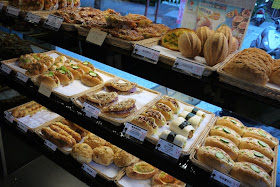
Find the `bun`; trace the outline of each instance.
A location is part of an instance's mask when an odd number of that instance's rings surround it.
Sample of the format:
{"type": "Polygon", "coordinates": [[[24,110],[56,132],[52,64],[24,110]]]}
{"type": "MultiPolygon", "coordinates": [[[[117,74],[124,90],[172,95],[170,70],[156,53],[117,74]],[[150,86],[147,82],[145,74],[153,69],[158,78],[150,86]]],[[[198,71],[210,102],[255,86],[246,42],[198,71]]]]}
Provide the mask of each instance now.
{"type": "Polygon", "coordinates": [[[54,74],[59,78],[61,84],[66,85],[67,85],[74,81],[74,78],[71,72],[64,66],[62,66],[62,67],[56,70],[54,74]]]}
{"type": "Polygon", "coordinates": [[[80,63],[78,64],[82,70],[86,73],[90,71],[94,71],[95,69],[93,65],[89,62],[87,61],[82,62],[84,63],[80,63]]]}
{"type": "Polygon", "coordinates": [[[129,81],[121,82],[117,82],[120,80],[116,80],[114,81],[109,81],[105,83],[105,87],[108,92],[118,92],[116,93],[126,95],[136,92],[137,88],[137,83],[133,83],[129,81]]]}
{"type": "Polygon", "coordinates": [[[143,161],[140,161],[140,162],[133,164],[133,165],[126,168],[126,174],[129,178],[136,179],[147,179],[151,178],[157,173],[158,169],[151,165],[143,161]]]}
{"type": "Polygon", "coordinates": [[[151,109],[154,109],[162,113],[166,120],[168,121],[172,119],[174,115],[174,113],[171,108],[167,105],[162,103],[157,103],[151,107],[153,108],[151,109]]]}
{"type": "Polygon", "coordinates": [[[113,150],[114,154],[115,154],[122,150],[123,149],[121,149],[118,147],[114,145],[109,142],[108,143],[107,141],[105,146],[107,146],[111,148],[113,150]]]}
{"type": "Polygon", "coordinates": [[[236,132],[232,129],[229,128],[229,127],[218,125],[214,126],[210,131],[210,136],[221,136],[229,139],[238,146],[239,146],[241,140],[241,136],[236,132]]]}
{"type": "Polygon", "coordinates": [[[102,111],[101,112],[109,116],[113,117],[124,118],[135,112],[137,110],[136,105],[136,100],[134,99],[129,98],[129,99],[121,101],[121,102],[107,106],[103,107],[102,111]]]}
{"type": "Polygon", "coordinates": [[[279,58],[277,61],[275,58],[274,63],[272,68],[272,72],[270,76],[270,80],[272,83],[276,83],[274,84],[280,85],[280,62],[279,58]]]}
{"type": "Polygon", "coordinates": [[[72,148],[71,154],[78,162],[83,163],[90,163],[92,160],[93,151],[91,147],[88,144],[84,143],[77,143],[79,144],[75,144],[72,148]]]}
{"type": "Polygon", "coordinates": [[[89,133],[84,139],[84,143],[88,144],[88,145],[93,149],[97,147],[106,145],[106,141],[103,139],[91,133],[89,133]]]}
{"type": "Polygon", "coordinates": [[[165,96],[157,102],[165,104],[167,105],[171,108],[175,115],[176,114],[179,112],[180,108],[178,101],[174,98],[166,96],[165,96]]]}
{"type": "Polygon", "coordinates": [[[103,83],[103,80],[98,73],[91,71],[90,71],[86,73],[81,77],[81,82],[87,86],[93,87],[102,83],[103,83]]]}
{"type": "Polygon", "coordinates": [[[131,165],[133,163],[137,162],[139,159],[136,157],[123,150],[120,151],[114,154],[114,160],[113,160],[115,165],[119,167],[125,167],[131,165]]]}
{"type": "Polygon", "coordinates": [[[155,119],[154,118],[141,115],[138,115],[138,116],[134,118],[131,122],[131,123],[136,125],[146,130],[147,130],[147,134],[150,135],[155,134],[157,131],[158,127],[155,122],[155,119]]]}
{"type": "Polygon", "coordinates": [[[82,96],[80,99],[83,102],[87,100],[88,101],[89,101],[98,107],[101,107],[106,106],[113,103],[114,102],[118,100],[118,94],[115,92],[105,92],[107,93],[100,92],[102,93],[87,94],[82,96]]]}
{"type": "Polygon", "coordinates": [[[78,64],[71,64],[71,66],[67,66],[67,67],[72,74],[75,80],[80,80],[82,76],[84,73],[83,68],[82,70],[78,64]]]}
{"type": "Polygon", "coordinates": [[[152,181],[152,186],[157,185],[165,185],[176,184],[182,187],[186,184],[181,181],[162,171],[161,171],[159,172],[153,176],[152,181]]]}
{"type": "Polygon", "coordinates": [[[151,108],[147,110],[143,113],[142,114],[142,115],[154,118],[155,120],[155,122],[158,126],[159,127],[163,126],[166,122],[166,120],[164,116],[163,117],[162,113],[154,109],[151,109],[151,108]]]}
{"type": "Polygon", "coordinates": [[[59,86],[60,85],[60,81],[58,77],[54,75],[54,73],[50,71],[51,72],[48,72],[44,74],[40,75],[36,78],[36,82],[39,84],[43,83],[42,82],[48,86],[49,87],[53,89],[59,86]]]}
{"type": "Polygon", "coordinates": [[[109,166],[113,161],[114,157],[114,153],[112,149],[110,147],[106,146],[99,146],[101,147],[97,147],[93,149],[93,158],[92,156],[93,161],[97,163],[102,165],[109,166]]]}
{"type": "Polygon", "coordinates": [[[244,124],[237,119],[229,116],[222,116],[224,117],[219,117],[216,122],[216,125],[219,125],[228,127],[234,130],[235,131],[241,136],[245,133],[246,128],[244,124]]]}
{"type": "Polygon", "coordinates": [[[201,146],[197,151],[197,159],[201,162],[214,168],[215,169],[220,171],[224,173],[229,173],[233,166],[234,166],[234,162],[231,158],[225,151],[221,149],[216,147],[206,146],[201,146]]]}

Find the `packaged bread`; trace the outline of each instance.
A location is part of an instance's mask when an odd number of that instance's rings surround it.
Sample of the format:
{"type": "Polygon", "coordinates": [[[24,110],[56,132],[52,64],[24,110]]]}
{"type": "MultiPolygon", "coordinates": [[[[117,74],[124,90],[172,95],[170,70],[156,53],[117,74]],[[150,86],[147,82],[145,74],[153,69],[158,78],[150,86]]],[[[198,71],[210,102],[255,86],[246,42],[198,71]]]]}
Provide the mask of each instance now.
{"type": "Polygon", "coordinates": [[[206,138],[205,142],[205,146],[209,146],[216,147],[223,149],[231,158],[231,159],[235,161],[238,155],[239,150],[237,146],[230,140],[224,137],[220,136],[210,136],[206,138]]]}
{"type": "Polygon", "coordinates": [[[112,149],[110,147],[106,146],[99,146],[101,147],[97,147],[93,149],[93,155],[92,160],[97,163],[102,165],[109,166],[113,161],[114,157],[114,153],[112,149]]]}
{"type": "Polygon", "coordinates": [[[184,148],[186,144],[187,139],[188,138],[181,135],[177,134],[176,133],[169,130],[166,130],[162,132],[160,136],[160,138],[161,138],[178,146],[184,148]]]}
{"type": "Polygon", "coordinates": [[[183,118],[181,117],[179,117],[175,119],[170,123],[170,130],[174,132],[190,139],[191,137],[192,139],[195,130],[192,125],[183,118]]]}
{"type": "Polygon", "coordinates": [[[153,109],[149,108],[151,109],[146,110],[143,114],[142,112],[142,115],[154,118],[155,119],[155,123],[156,123],[158,127],[162,127],[166,122],[166,119],[165,118],[160,111],[153,109]]]}
{"type": "Polygon", "coordinates": [[[133,165],[126,168],[126,174],[129,178],[136,179],[149,179],[151,178],[157,173],[158,169],[151,165],[143,161],[141,161],[134,164],[133,165]]]}
{"type": "Polygon", "coordinates": [[[206,117],[206,113],[198,109],[193,106],[186,106],[184,109],[184,111],[187,111],[192,113],[198,116],[202,117],[206,117]]]}
{"type": "Polygon", "coordinates": [[[84,142],[85,143],[87,144],[93,149],[97,147],[106,145],[106,141],[103,139],[91,133],[90,133],[85,137],[84,142]]]}
{"type": "Polygon", "coordinates": [[[175,115],[176,114],[179,112],[180,108],[178,101],[174,98],[168,96],[164,96],[157,102],[162,103],[163,103],[167,105],[171,108],[175,115]]]}
{"type": "Polygon", "coordinates": [[[238,146],[239,146],[241,140],[241,136],[236,132],[232,129],[228,127],[220,125],[217,125],[213,127],[210,131],[210,136],[222,136],[229,139],[238,146]]]}
{"type": "Polygon", "coordinates": [[[256,164],[248,162],[236,162],[233,167],[229,174],[234,177],[243,182],[251,186],[264,187],[271,187],[272,185],[272,180],[268,173],[256,164]]]}
{"type": "Polygon", "coordinates": [[[271,172],[273,169],[273,162],[268,158],[261,153],[257,151],[248,149],[240,149],[239,152],[239,156],[238,154],[237,161],[240,162],[242,161],[254,163],[263,168],[267,173],[271,173],[271,172]]]}
{"type": "Polygon", "coordinates": [[[138,158],[123,150],[120,151],[116,153],[115,153],[113,162],[114,162],[115,165],[119,167],[126,167],[140,160],[138,158]]]}
{"type": "Polygon", "coordinates": [[[224,173],[229,173],[232,168],[234,164],[234,162],[228,154],[223,150],[217,147],[205,146],[201,146],[197,151],[197,159],[201,162],[214,168],[215,169],[224,173]]]}
{"type": "Polygon", "coordinates": [[[187,111],[182,111],[184,112],[180,113],[178,117],[182,117],[194,127],[194,129],[197,129],[200,125],[203,120],[203,118],[192,113],[187,111]]]}
{"type": "Polygon", "coordinates": [[[262,141],[255,138],[249,137],[244,137],[243,139],[242,137],[239,147],[241,149],[250,149],[255,150],[263,154],[267,157],[272,160],[274,158],[275,154],[271,148],[270,149],[269,145],[262,141]]]}
{"type": "Polygon", "coordinates": [[[162,171],[160,171],[154,175],[152,179],[152,186],[159,185],[168,185],[175,184],[181,187],[184,187],[186,184],[170,175],[162,171]]]}
{"type": "Polygon", "coordinates": [[[251,137],[256,138],[260,140],[261,140],[266,143],[272,148],[274,148],[278,143],[274,137],[266,131],[260,128],[250,127],[248,127],[243,136],[244,137],[251,137]]]}
{"type": "Polygon", "coordinates": [[[234,130],[235,131],[241,136],[245,133],[246,128],[244,124],[237,119],[229,116],[222,116],[224,117],[219,117],[216,122],[216,125],[220,125],[228,127],[234,130]]]}
{"type": "Polygon", "coordinates": [[[84,143],[77,143],[79,144],[75,144],[72,148],[72,150],[70,154],[79,162],[82,163],[90,163],[92,160],[93,151],[91,147],[88,144],[84,143]]]}
{"type": "Polygon", "coordinates": [[[156,103],[156,104],[152,106],[152,109],[156,110],[162,113],[166,120],[168,121],[172,119],[173,119],[174,113],[172,109],[167,105],[163,103],[156,103]]]}

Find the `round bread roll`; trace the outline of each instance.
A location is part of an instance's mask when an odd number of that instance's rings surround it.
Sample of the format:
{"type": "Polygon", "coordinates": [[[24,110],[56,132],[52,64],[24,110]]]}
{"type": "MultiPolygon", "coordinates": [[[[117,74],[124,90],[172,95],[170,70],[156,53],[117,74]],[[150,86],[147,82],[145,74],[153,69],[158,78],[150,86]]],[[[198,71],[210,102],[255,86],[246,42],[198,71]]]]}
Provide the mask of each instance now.
{"type": "Polygon", "coordinates": [[[234,130],[235,131],[241,136],[245,133],[246,128],[243,123],[238,120],[238,119],[228,116],[222,116],[224,117],[219,117],[216,122],[216,125],[220,125],[228,127],[234,130]]]}
{"type": "Polygon", "coordinates": [[[79,144],[75,144],[72,148],[71,154],[78,162],[83,163],[90,163],[92,160],[93,151],[91,147],[88,144],[84,143],[77,143],[79,144]]]}
{"type": "Polygon", "coordinates": [[[151,178],[157,173],[158,169],[151,165],[143,161],[140,161],[140,162],[133,164],[133,165],[126,168],[126,174],[129,178],[136,179],[147,179],[151,178]]]}
{"type": "Polygon", "coordinates": [[[176,184],[180,186],[186,186],[184,185],[186,184],[181,181],[166,173],[162,171],[159,172],[153,176],[152,181],[152,186],[159,185],[176,184]]]}
{"type": "Polygon", "coordinates": [[[114,160],[113,160],[115,165],[119,167],[125,167],[131,165],[133,163],[137,162],[139,159],[138,158],[123,150],[120,151],[114,154],[114,160]]]}
{"type": "Polygon", "coordinates": [[[103,83],[103,80],[99,74],[95,72],[91,71],[88,72],[83,75],[82,74],[81,81],[81,82],[87,86],[93,87],[102,83],[103,83]]]}
{"type": "Polygon", "coordinates": [[[109,166],[113,161],[114,157],[114,153],[112,149],[110,147],[106,146],[99,146],[101,147],[97,147],[93,149],[93,155],[92,160],[97,163],[102,165],[109,166]]]}
{"type": "Polygon", "coordinates": [[[103,139],[91,133],[90,133],[85,137],[84,142],[85,143],[87,144],[93,149],[97,147],[106,145],[106,141],[103,139]]]}
{"type": "Polygon", "coordinates": [[[228,127],[219,125],[217,125],[213,127],[210,132],[210,136],[222,136],[229,139],[238,146],[239,146],[241,140],[241,136],[236,132],[228,127]]]}
{"type": "Polygon", "coordinates": [[[201,146],[197,151],[197,159],[201,162],[214,168],[215,169],[220,171],[224,173],[229,173],[232,168],[234,164],[234,162],[230,157],[225,151],[221,149],[216,147],[206,146],[201,146]]]}
{"type": "Polygon", "coordinates": [[[118,147],[114,145],[109,142],[106,142],[105,146],[107,146],[111,148],[113,150],[114,154],[115,154],[120,151],[123,150],[118,147]]]}
{"type": "Polygon", "coordinates": [[[260,167],[253,163],[247,162],[236,162],[233,167],[229,174],[234,177],[243,182],[255,187],[270,187],[272,186],[272,182],[271,178],[268,173],[267,173],[260,167]]]}

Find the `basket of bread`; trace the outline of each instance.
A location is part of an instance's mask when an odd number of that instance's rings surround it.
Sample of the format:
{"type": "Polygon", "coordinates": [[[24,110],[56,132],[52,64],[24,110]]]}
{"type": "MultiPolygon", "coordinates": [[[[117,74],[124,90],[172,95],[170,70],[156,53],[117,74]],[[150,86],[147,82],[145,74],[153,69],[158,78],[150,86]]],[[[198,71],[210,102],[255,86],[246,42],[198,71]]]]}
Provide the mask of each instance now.
{"type": "Polygon", "coordinates": [[[260,128],[250,127],[246,127],[242,122],[235,118],[228,116],[221,117],[218,117],[215,123],[211,128],[205,138],[197,148],[196,151],[191,154],[190,159],[196,165],[209,172],[217,170],[235,179],[240,182],[242,186],[276,186],[277,164],[278,149],[279,141],[266,131],[260,128]]]}

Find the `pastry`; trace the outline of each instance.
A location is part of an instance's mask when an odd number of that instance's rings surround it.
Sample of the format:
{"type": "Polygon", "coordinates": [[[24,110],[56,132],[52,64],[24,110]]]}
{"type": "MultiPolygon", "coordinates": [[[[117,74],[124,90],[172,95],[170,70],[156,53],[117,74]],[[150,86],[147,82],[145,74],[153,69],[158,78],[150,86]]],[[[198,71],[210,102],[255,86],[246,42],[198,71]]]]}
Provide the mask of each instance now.
{"type": "Polygon", "coordinates": [[[210,136],[206,138],[205,142],[205,146],[209,146],[216,147],[223,149],[231,158],[231,159],[235,161],[238,155],[239,150],[237,146],[230,140],[221,136],[210,136]]]}
{"type": "Polygon", "coordinates": [[[100,111],[103,113],[112,117],[124,118],[128,116],[137,110],[136,105],[136,100],[130,98],[119,102],[118,103],[103,107],[104,108],[100,111]]]}
{"type": "Polygon", "coordinates": [[[157,185],[162,185],[173,184],[177,184],[179,186],[184,187],[185,185],[186,184],[181,181],[162,171],[159,171],[158,173],[153,176],[152,181],[152,186],[157,185]]]}
{"type": "Polygon", "coordinates": [[[118,147],[114,145],[109,142],[106,142],[105,146],[107,146],[111,148],[113,150],[114,154],[115,154],[120,151],[123,150],[118,147]]]}
{"type": "Polygon", "coordinates": [[[106,141],[103,139],[91,133],[89,133],[84,139],[84,143],[88,144],[92,149],[93,149],[100,146],[104,146],[106,145],[106,141]]]}
{"type": "Polygon", "coordinates": [[[183,118],[181,117],[179,117],[175,119],[170,123],[170,130],[174,132],[190,139],[191,137],[192,139],[195,130],[192,125],[183,118]]]}
{"type": "Polygon", "coordinates": [[[242,161],[254,163],[259,166],[263,168],[267,173],[271,173],[271,172],[273,169],[273,162],[268,158],[261,153],[257,151],[248,149],[240,149],[239,152],[239,154],[237,158],[237,161],[240,162],[242,161]]]}
{"type": "Polygon", "coordinates": [[[163,117],[162,113],[156,110],[149,108],[151,109],[146,110],[143,114],[142,112],[142,115],[154,118],[155,120],[155,122],[159,128],[160,127],[163,126],[166,122],[166,120],[164,116],[163,117]]]}
{"type": "Polygon", "coordinates": [[[202,146],[197,150],[197,154],[196,154],[198,161],[210,166],[219,171],[225,173],[229,173],[233,166],[234,166],[234,162],[228,154],[223,150],[217,147],[206,146],[202,146]]]}
{"type": "Polygon", "coordinates": [[[144,27],[148,26],[153,23],[152,20],[151,20],[145,16],[137,14],[133,14],[130,13],[124,17],[131,19],[134,23],[136,23],[138,28],[140,27],[144,27]]]}
{"type": "Polygon", "coordinates": [[[36,101],[32,101],[30,102],[25,104],[17,107],[15,108],[11,111],[13,116],[16,118],[19,118],[24,117],[28,115],[32,116],[34,114],[41,110],[46,109],[46,108],[38,103],[34,102],[36,101]]]}
{"type": "Polygon", "coordinates": [[[88,132],[89,131],[87,131],[81,127],[70,121],[65,119],[64,119],[62,120],[61,121],[61,122],[69,127],[73,130],[81,135],[81,137],[83,137],[87,136],[88,132]]]}
{"type": "Polygon", "coordinates": [[[89,62],[87,61],[82,62],[84,63],[80,63],[76,65],[80,66],[81,70],[82,68],[84,72],[94,71],[95,69],[93,65],[89,62]]]}
{"type": "Polygon", "coordinates": [[[240,149],[250,149],[255,150],[263,154],[267,157],[272,160],[274,158],[275,154],[271,148],[270,149],[269,145],[262,141],[255,138],[249,137],[245,137],[241,139],[241,142],[239,146],[240,149]]]}
{"type": "Polygon", "coordinates": [[[128,81],[122,82],[113,81],[109,81],[105,83],[105,87],[107,91],[112,92],[118,92],[116,93],[126,95],[128,94],[135,93],[137,89],[137,83],[133,83],[128,81]]]}
{"type": "Polygon", "coordinates": [[[115,37],[126,40],[131,41],[138,41],[144,39],[144,36],[140,33],[135,30],[127,29],[113,28],[108,30],[109,34],[110,34],[115,37]]]}
{"type": "Polygon", "coordinates": [[[206,117],[206,113],[198,109],[193,106],[186,106],[184,109],[184,111],[187,111],[201,117],[206,117]]]}
{"type": "Polygon", "coordinates": [[[127,29],[132,29],[138,26],[137,25],[131,18],[130,18],[126,16],[123,16],[119,14],[107,14],[106,16],[105,14],[106,23],[107,21],[107,26],[112,28],[127,29]]]}
{"type": "Polygon", "coordinates": [[[49,124],[50,129],[66,137],[70,139],[72,143],[72,146],[76,144],[76,140],[69,134],[64,130],[61,128],[55,125],[51,124],[50,126],[49,124]]]}
{"type": "Polygon", "coordinates": [[[266,143],[272,148],[274,148],[278,143],[279,142],[275,140],[277,139],[275,138],[270,134],[264,130],[260,128],[250,127],[248,127],[245,132],[243,136],[244,137],[251,137],[261,140],[266,143]]]}
{"type": "Polygon", "coordinates": [[[65,66],[61,66],[59,69],[55,69],[57,70],[53,73],[59,78],[60,81],[60,84],[65,85],[67,85],[73,82],[74,80],[74,78],[72,74],[65,66]]]}
{"type": "Polygon", "coordinates": [[[81,68],[80,67],[78,64],[72,64],[65,67],[72,73],[72,74],[75,80],[80,80],[82,76],[84,73],[83,69],[81,68]]]}
{"type": "Polygon", "coordinates": [[[101,147],[97,147],[93,149],[93,155],[92,160],[97,163],[102,165],[109,166],[113,161],[114,157],[114,153],[110,147],[106,146],[99,146],[101,147]]]}
{"type": "Polygon", "coordinates": [[[177,114],[179,112],[180,108],[178,101],[174,98],[167,96],[162,97],[158,102],[161,103],[168,105],[172,110],[174,113],[175,114],[177,114]]]}
{"type": "Polygon", "coordinates": [[[138,161],[139,160],[138,158],[123,150],[120,151],[114,154],[114,160],[113,160],[115,165],[119,167],[126,167],[138,161]]]}
{"type": "Polygon", "coordinates": [[[57,56],[59,57],[55,58],[55,62],[54,63],[51,67],[50,70],[52,71],[56,71],[54,70],[58,69],[64,65],[66,60],[68,59],[66,57],[61,55],[62,56],[57,56]]]}
{"type": "Polygon", "coordinates": [[[182,34],[180,36],[178,39],[178,46],[179,50],[183,56],[189,58],[193,58],[199,55],[201,51],[201,42],[199,38],[193,30],[189,30],[189,31],[182,34]]]}
{"type": "Polygon", "coordinates": [[[93,104],[97,106],[99,108],[105,106],[106,106],[115,102],[118,100],[118,94],[115,92],[100,92],[98,93],[90,94],[86,94],[82,96],[81,96],[80,100],[83,102],[88,101],[93,104]]]}
{"type": "Polygon", "coordinates": [[[162,113],[166,120],[168,121],[172,119],[174,115],[174,113],[171,108],[167,105],[162,103],[156,103],[156,104],[152,106],[152,109],[156,110],[162,113]]]}
{"type": "Polygon", "coordinates": [[[133,165],[126,168],[126,174],[129,178],[136,179],[149,179],[151,178],[157,173],[158,169],[147,163],[143,161],[140,161],[140,162],[133,164],[133,165]]]}
{"type": "Polygon", "coordinates": [[[103,83],[103,80],[101,76],[97,73],[93,71],[88,71],[90,72],[86,72],[83,76],[82,74],[81,81],[81,82],[87,86],[93,87],[102,83],[103,83]]]}
{"type": "Polygon", "coordinates": [[[158,127],[155,122],[155,119],[154,118],[142,115],[138,115],[138,116],[134,118],[131,122],[131,123],[136,125],[146,130],[147,130],[147,135],[149,136],[155,134],[157,131],[158,127]]]}
{"type": "Polygon", "coordinates": [[[255,164],[248,162],[236,162],[233,167],[229,174],[234,177],[243,182],[251,186],[266,187],[271,187],[272,185],[272,180],[268,173],[267,173],[260,167],[255,164]]]}
{"type": "Polygon", "coordinates": [[[59,127],[65,131],[70,135],[77,141],[75,142],[80,142],[81,140],[81,135],[73,130],[69,127],[61,122],[55,122],[51,124],[59,127]]]}
{"type": "Polygon", "coordinates": [[[241,140],[241,136],[236,132],[232,129],[231,129],[228,127],[220,125],[217,125],[213,127],[210,131],[210,136],[222,136],[229,139],[234,143],[235,143],[235,145],[239,146],[241,140]]]}
{"type": "Polygon", "coordinates": [[[181,136],[183,135],[176,134],[176,133],[169,130],[165,130],[161,133],[160,138],[161,138],[178,146],[184,148],[186,144],[187,140],[187,137],[181,136]]]}
{"type": "Polygon", "coordinates": [[[178,38],[185,32],[187,32],[191,29],[183,28],[177,28],[166,32],[163,36],[161,40],[161,45],[167,48],[172,50],[179,51],[178,44],[178,38]]]}
{"type": "Polygon", "coordinates": [[[241,136],[245,133],[246,128],[243,123],[238,120],[238,119],[228,116],[222,116],[224,117],[219,117],[216,122],[216,125],[220,125],[228,127],[234,130],[235,131],[241,136]]]}
{"type": "Polygon", "coordinates": [[[42,82],[52,89],[53,89],[59,86],[60,85],[60,81],[58,77],[56,76],[55,76],[54,72],[50,71],[48,72],[47,72],[38,76],[36,79],[36,82],[40,85],[42,82]]]}
{"type": "Polygon", "coordinates": [[[92,160],[93,151],[91,147],[88,144],[84,143],[80,143],[76,144],[72,147],[71,154],[78,162],[83,163],[90,163],[92,160]]]}
{"type": "Polygon", "coordinates": [[[72,147],[74,145],[71,139],[58,133],[47,127],[45,127],[41,129],[41,131],[45,138],[50,141],[56,145],[60,147],[72,147]]]}
{"type": "Polygon", "coordinates": [[[203,120],[203,118],[187,111],[182,111],[184,112],[180,113],[178,117],[186,118],[184,119],[191,124],[194,128],[195,129],[197,129],[200,125],[203,120]]]}

